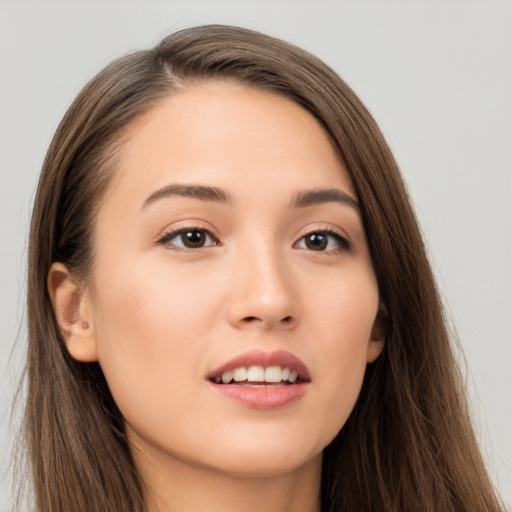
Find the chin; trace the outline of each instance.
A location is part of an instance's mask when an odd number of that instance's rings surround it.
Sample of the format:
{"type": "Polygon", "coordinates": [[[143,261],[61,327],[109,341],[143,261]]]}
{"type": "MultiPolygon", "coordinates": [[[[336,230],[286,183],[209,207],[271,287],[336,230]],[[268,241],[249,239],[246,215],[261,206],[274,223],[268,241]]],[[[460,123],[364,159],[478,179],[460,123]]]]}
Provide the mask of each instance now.
{"type": "Polygon", "coordinates": [[[263,453],[260,449],[260,453],[247,453],[241,456],[236,460],[230,459],[224,460],[222,464],[212,468],[219,473],[236,478],[253,478],[257,479],[268,478],[283,476],[299,471],[303,468],[317,464],[321,467],[322,455],[322,451],[313,455],[303,456],[287,453],[280,454],[276,453],[263,453]]]}
{"type": "Polygon", "coordinates": [[[256,436],[247,431],[245,439],[232,439],[227,443],[220,442],[215,444],[215,450],[204,450],[203,455],[203,461],[211,468],[221,473],[235,477],[248,478],[262,478],[288,474],[310,464],[321,464],[323,448],[328,444],[329,439],[319,443],[311,444],[311,437],[308,443],[302,436],[288,432],[285,438],[277,435],[271,436],[256,436]]]}

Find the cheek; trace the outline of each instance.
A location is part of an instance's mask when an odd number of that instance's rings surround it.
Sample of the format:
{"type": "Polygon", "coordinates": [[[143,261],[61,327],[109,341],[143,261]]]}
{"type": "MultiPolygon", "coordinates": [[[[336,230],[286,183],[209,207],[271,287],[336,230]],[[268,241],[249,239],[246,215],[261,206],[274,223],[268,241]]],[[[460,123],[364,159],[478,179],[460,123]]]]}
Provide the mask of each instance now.
{"type": "Polygon", "coordinates": [[[162,341],[165,346],[175,347],[183,336],[200,336],[201,331],[206,332],[214,318],[213,312],[218,307],[215,283],[204,279],[207,275],[202,272],[203,279],[198,280],[195,270],[170,265],[164,261],[149,260],[149,265],[143,259],[140,264],[136,258],[128,259],[126,264],[107,265],[103,265],[105,270],[96,276],[96,289],[101,291],[96,297],[95,309],[100,337],[106,338],[106,343],[121,343],[126,347],[131,340],[133,349],[142,353],[162,341]],[[121,335],[125,340],[117,339],[121,335]]]}
{"type": "Polygon", "coordinates": [[[168,270],[155,268],[124,268],[119,264],[116,270],[97,276],[97,281],[101,283],[101,292],[95,299],[95,328],[100,364],[116,402],[128,421],[144,411],[156,421],[159,414],[164,415],[165,411],[160,405],[167,403],[169,407],[188,399],[193,390],[181,384],[192,377],[199,376],[198,355],[204,352],[206,340],[216,316],[216,297],[209,286],[201,287],[193,284],[191,276],[179,271],[170,276],[168,270]]]}
{"type": "Polygon", "coordinates": [[[343,285],[336,289],[329,288],[310,305],[317,312],[309,317],[313,323],[309,331],[317,333],[316,338],[317,354],[321,355],[319,362],[321,376],[319,394],[324,397],[319,414],[325,418],[326,445],[336,435],[345,423],[354,407],[360,392],[367,364],[367,352],[371,342],[372,330],[378,306],[378,289],[372,273],[367,272],[364,279],[346,278],[343,285]]]}

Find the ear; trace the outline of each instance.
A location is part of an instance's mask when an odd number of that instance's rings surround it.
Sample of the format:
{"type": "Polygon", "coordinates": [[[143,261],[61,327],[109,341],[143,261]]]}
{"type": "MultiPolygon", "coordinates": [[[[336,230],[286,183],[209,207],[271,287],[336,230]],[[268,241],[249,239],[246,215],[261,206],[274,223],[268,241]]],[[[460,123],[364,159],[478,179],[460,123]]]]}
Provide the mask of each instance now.
{"type": "Polygon", "coordinates": [[[388,315],[385,306],[380,304],[372,329],[367,354],[367,363],[373,363],[380,355],[384,347],[388,329],[388,315]]]}
{"type": "Polygon", "coordinates": [[[71,356],[80,362],[92,362],[98,360],[98,355],[93,323],[91,303],[89,294],[80,287],[65,265],[61,263],[53,263],[48,274],[47,285],[55,316],[61,333],[71,356]]]}

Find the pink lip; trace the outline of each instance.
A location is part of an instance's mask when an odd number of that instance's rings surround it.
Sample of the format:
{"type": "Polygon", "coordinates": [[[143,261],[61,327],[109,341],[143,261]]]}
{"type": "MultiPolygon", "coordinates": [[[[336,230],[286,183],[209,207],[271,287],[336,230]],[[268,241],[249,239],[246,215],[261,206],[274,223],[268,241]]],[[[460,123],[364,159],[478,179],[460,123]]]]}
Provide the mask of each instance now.
{"type": "Polygon", "coordinates": [[[210,373],[207,378],[212,379],[221,376],[224,372],[236,369],[242,367],[247,367],[255,365],[266,367],[273,366],[280,366],[283,368],[290,368],[290,370],[295,370],[302,381],[310,380],[309,372],[305,364],[298,358],[289,352],[282,350],[278,350],[270,352],[265,352],[257,349],[245,353],[230,360],[217,368],[210,373]]]}
{"type": "Polygon", "coordinates": [[[277,409],[296,401],[306,393],[310,383],[309,371],[303,362],[291,353],[281,350],[266,352],[259,350],[254,350],[233,358],[210,373],[208,377],[209,384],[215,392],[232,401],[253,409],[277,409]],[[213,380],[226,371],[241,367],[248,367],[255,365],[267,367],[272,366],[285,367],[297,371],[300,380],[293,384],[248,386],[240,384],[218,384],[213,380]]]}

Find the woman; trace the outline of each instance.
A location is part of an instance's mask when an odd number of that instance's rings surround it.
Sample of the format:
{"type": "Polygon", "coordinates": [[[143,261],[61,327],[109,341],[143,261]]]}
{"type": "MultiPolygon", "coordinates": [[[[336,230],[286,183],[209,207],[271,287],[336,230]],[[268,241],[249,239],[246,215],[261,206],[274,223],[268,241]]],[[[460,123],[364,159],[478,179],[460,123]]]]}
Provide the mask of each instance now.
{"type": "Polygon", "coordinates": [[[349,87],[320,60],[282,41],[235,27],[207,26],[177,32],[151,50],[133,53],[109,65],[84,88],[63,119],[47,154],[35,202],[30,241],[28,393],[26,431],[38,510],[73,511],[259,510],[352,511],[445,511],[502,510],[485,471],[468,417],[437,291],[412,209],[397,166],[375,122],[349,87]]]}

